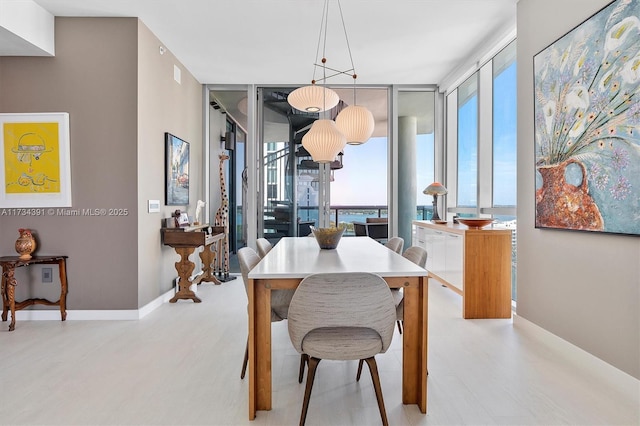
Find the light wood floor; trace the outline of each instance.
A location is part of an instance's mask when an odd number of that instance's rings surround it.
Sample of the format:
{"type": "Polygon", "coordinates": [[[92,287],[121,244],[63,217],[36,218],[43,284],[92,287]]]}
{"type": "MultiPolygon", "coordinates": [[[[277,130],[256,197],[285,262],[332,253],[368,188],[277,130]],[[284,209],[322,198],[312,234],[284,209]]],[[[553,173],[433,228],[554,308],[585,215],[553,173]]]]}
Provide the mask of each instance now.
{"type": "MultiPolygon", "coordinates": [[[[297,383],[298,355],[290,344],[285,322],[273,324],[273,366],[274,386],[273,411],[259,412],[255,422],[248,422],[247,381],[239,378],[246,339],[246,298],[241,278],[218,286],[203,283],[197,292],[204,302],[197,304],[187,301],[163,305],[140,321],[18,321],[15,332],[7,332],[7,322],[0,325],[0,425],[72,425],[297,425],[305,385],[297,383]]],[[[462,320],[459,296],[434,282],[430,283],[428,413],[423,416],[416,407],[401,404],[401,336],[396,332],[391,350],[377,357],[389,420],[391,425],[517,425],[638,425],[640,420],[638,395],[622,395],[596,379],[588,370],[567,360],[552,349],[533,340],[513,326],[511,320],[462,320]]],[[[379,425],[380,420],[368,370],[359,383],[355,381],[357,362],[322,362],[319,367],[307,421],[308,425],[379,425]]]]}

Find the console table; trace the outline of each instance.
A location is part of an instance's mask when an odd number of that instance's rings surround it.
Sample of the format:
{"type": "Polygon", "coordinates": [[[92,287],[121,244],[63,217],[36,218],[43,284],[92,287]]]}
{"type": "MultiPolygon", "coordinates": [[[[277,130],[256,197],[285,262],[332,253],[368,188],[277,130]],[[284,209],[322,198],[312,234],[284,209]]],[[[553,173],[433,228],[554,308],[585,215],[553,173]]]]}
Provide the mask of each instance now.
{"type": "Polygon", "coordinates": [[[191,284],[207,281],[220,285],[220,281],[216,278],[212,265],[215,257],[220,268],[221,266],[221,248],[219,243],[225,238],[224,228],[207,225],[199,225],[186,227],[166,228],[161,228],[162,243],[173,248],[182,260],[174,264],[179,277],[179,290],[169,302],[174,303],[180,299],[190,299],[197,303],[201,301],[190,288],[191,284]],[[188,259],[198,246],[204,246],[204,250],[199,254],[202,261],[202,274],[192,281],[190,277],[196,265],[188,259]],[[216,242],[216,252],[212,251],[212,246],[216,242]]]}
{"type": "Polygon", "coordinates": [[[58,256],[54,255],[46,256],[42,255],[40,256],[35,256],[28,260],[22,260],[17,256],[8,256],[0,257],[0,264],[2,267],[2,273],[1,288],[3,311],[2,312],[2,322],[7,321],[8,317],[8,311],[11,311],[11,321],[9,327],[9,331],[15,330],[15,311],[36,304],[40,304],[60,307],[61,317],[62,322],[66,319],[66,299],[67,287],[66,264],[67,256],[58,256]],[[17,285],[17,281],[15,277],[15,269],[18,267],[27,266],[34,264],[58,264],[61,290],[60,299],[55,302],[40,298],[33,298],[18,302],[15,301],[15,288],[17,285]]]}

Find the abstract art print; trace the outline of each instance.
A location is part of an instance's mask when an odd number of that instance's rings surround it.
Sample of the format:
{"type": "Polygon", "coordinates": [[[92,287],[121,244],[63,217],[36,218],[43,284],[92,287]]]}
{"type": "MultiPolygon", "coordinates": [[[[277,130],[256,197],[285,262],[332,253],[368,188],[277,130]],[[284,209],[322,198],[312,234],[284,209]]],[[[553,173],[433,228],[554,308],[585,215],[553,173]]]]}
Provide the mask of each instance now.
{"type": "Polygon", "coordinates": [[[169,133],[165,133],[166,165],[165,173],[166,177],[165,181],[165,205],[187,206],[189,203],[189,143],[169,133]]]}
{"type": "Polygon", "coordinates": [[[29,114],[0,114],[0,162],[2,169],[0,176],[0,207],[21,208],[54,207],[71,207],[71,181],[70,160],[69,113],[31,113],[29,114]]]}
{"type": "Polygon", "coordinates": [[[640,4],[638,0],[618,0],[609,4],[578,26],[534,56],[534,88],[536,185],[535,198],[536,211],[535,222],[536,228],[552,228],[640,235],[640,4]]]}

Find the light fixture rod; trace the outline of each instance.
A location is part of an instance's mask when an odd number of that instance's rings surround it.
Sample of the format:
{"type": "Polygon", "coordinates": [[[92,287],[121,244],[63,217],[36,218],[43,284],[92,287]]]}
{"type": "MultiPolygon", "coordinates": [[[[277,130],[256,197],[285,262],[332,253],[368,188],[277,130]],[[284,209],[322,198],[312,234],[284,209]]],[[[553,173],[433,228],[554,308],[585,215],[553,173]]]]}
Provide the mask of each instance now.
{"type": "Polygon", "coordinates": [[[343,28],[344,33],[347,47],[351,64],[353,70],[355,75],[355,68],[353,60],[347,33],[346,26],[345,24],[342,10],[340,0],[337,0],[338,8],[339,8],[341,21],[343,28]]]}

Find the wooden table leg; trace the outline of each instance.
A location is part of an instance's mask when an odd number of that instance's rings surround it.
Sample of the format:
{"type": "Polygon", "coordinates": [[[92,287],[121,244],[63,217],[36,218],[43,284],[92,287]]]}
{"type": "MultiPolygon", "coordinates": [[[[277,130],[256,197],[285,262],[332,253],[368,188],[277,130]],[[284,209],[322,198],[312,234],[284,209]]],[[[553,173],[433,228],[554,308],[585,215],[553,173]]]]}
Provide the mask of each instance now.
{"type": "Polygon", "coordinates": [[[249,318],[250,322],[249,345],[249,419],[254,420],[257,410],[271,410],[272,406],[271,346],[271,292],[267,280],[250,280],[249,286],[250,299],[249,318]]]}
{"type": "Polygon", "coordinates": [[[8,313],[8,297],[6,285],[6,281],[5,276],[6,268],[3,264],[2,270],[0,290],[1,294],[2,302],[2,311],[1,318],[3,322],[7,321],[8,313]]]}
{"type": "MultiPolygon", "coordinates": [[[[15,311],[15,286],[18,285],[14,275],[15,271],[15,268],[11,266],[8,266],[5,271],[3,268],[3,277],[7,301],[8,307],[11,313],[11,321],[9,325],[9,331],[15,331],[16,316],[15,311]]],[[[3,321],[6,321],[6,313],[3,308],[3,321]]]]}
{"type": "Polygon", "coordinates": [[[62,257],[58,262],[61,291],[60,300],[59,300],[61,316],[61,320],[64,321],[66,320],[66,302],[67,286],[66,263],[66,259],[62,257]]]}
{"type": "Polygon", "coordinates": [[[413,277],[406,280],[409,285],[404,288],[403,352],[403,370],[402,391],[404,404],[417,404],[422,414],[427,412],[427,371],[428,307],[428,277],[413,277]]]}
{"type": "Polygon", "coordinates": [[[213,265],[216,254],[212,249],[212,244],[204,247],[203,251],[199,253],[200,258],[202,262],[202,273],[192,282],[199,285],[202,281],[208,282],[212,282],[217,285],[220,285],[221,283],[215,276],[215,271],[213,265]]]}
{"type": "Polygon", "coordinates": [[[179,290],[169,302],[174,303],[180,299],[190,299],[197,303],[201,302],[201,301],[190,288],[191,284],[190,276],[195,268],[195,264],[189,260],[189,256],[194,252],[195,247],[175,247],[175,251],[181,256],[180,262],[176,262],[175,266],[179,276],[179,290]]]}

